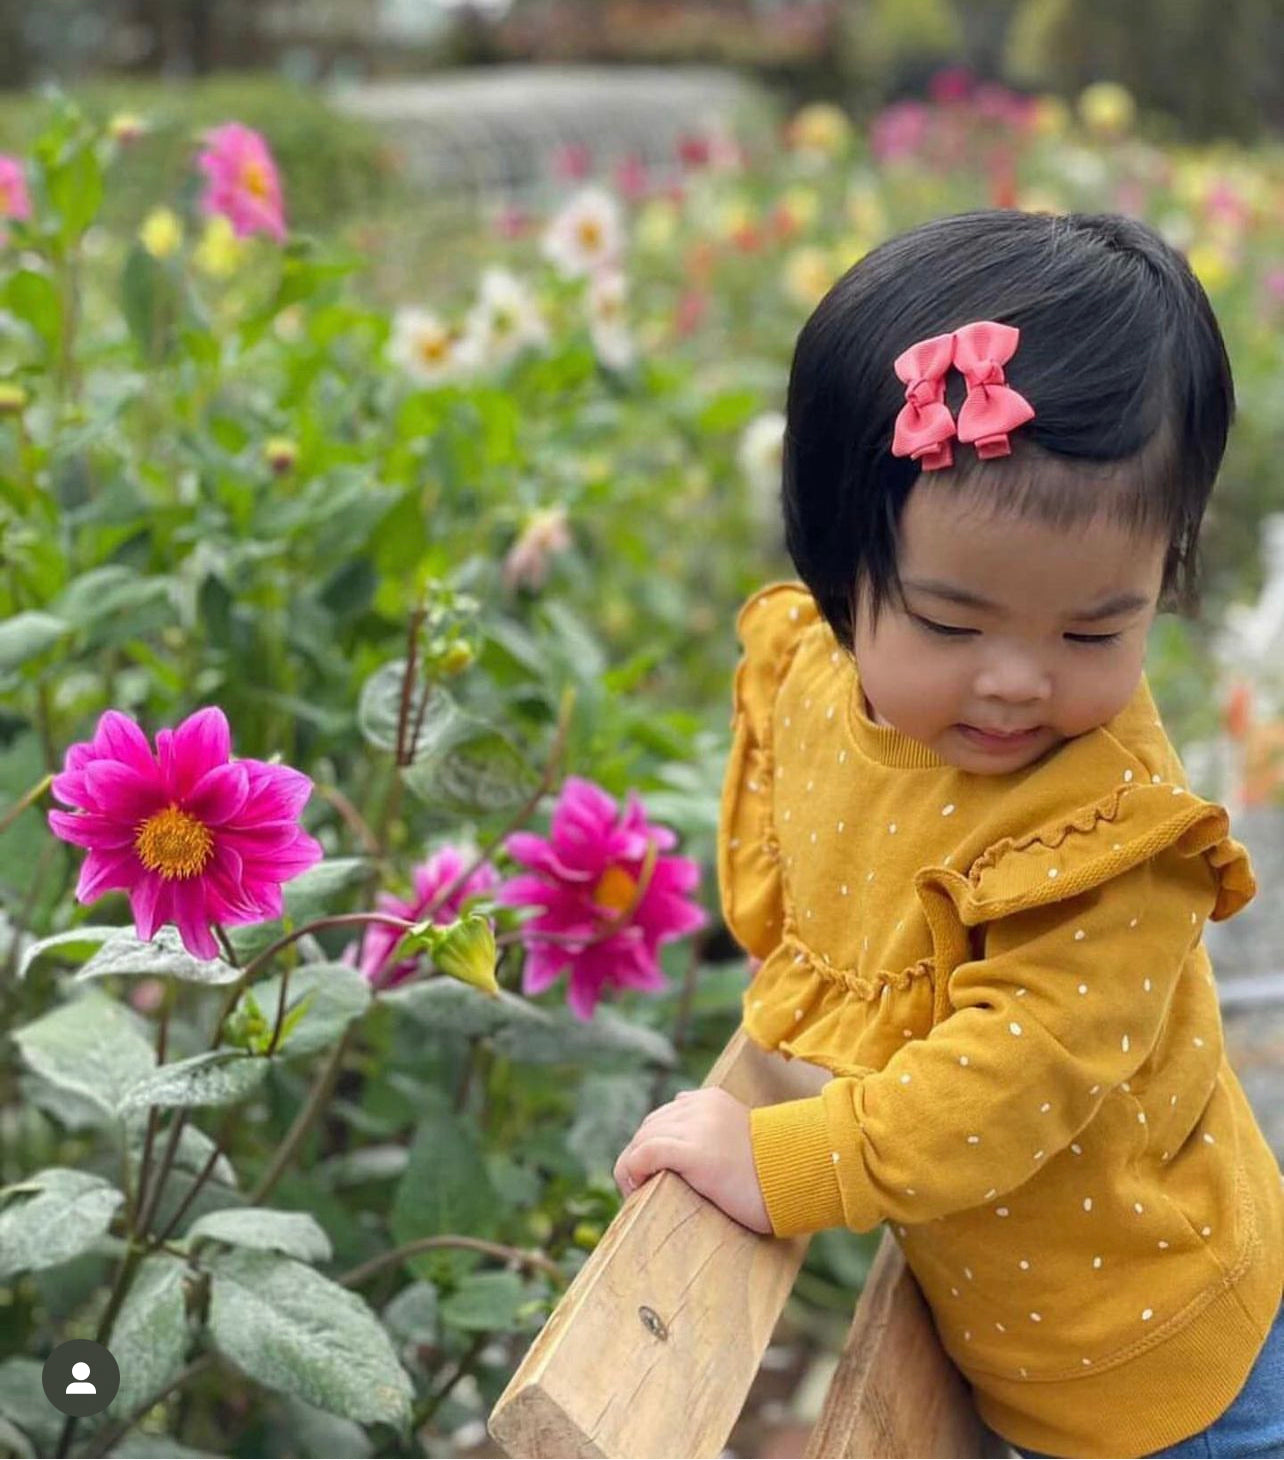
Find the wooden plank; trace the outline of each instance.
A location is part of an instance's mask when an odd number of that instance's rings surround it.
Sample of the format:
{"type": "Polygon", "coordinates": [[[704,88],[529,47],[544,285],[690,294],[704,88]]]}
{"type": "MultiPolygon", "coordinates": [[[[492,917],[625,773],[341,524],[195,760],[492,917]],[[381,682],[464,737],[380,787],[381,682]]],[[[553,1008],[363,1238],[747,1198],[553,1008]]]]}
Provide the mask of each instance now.
{"type": "Polygon", "coordinates": [[[807,1457],[1003,1457],[1012,1453],[1006,1442],[989,1430],[977,1415],[967,1383],[941,1347],[930,1311],[893,1235],[885,1230],[807,1450],[807,1457]]]}
{"type": "MultiPolygon", "coordinates": [[[[509,1455],[527,1457],[703,1457],[719,1455],[738,1416],[804,1257],[808,1237],[781,1239],[752,1233],[696,1193],[676,1173],[662,1172],[632,1193],[532,1344],[488,1418],[489,1434],[509,1455]]],[[[721,1054],[704,1084],[721,1086],[753,1107],[817,1094],[830,1075],[813,1065],[762,1051],[750,1041],[741,1027],[721,1054]]]]}

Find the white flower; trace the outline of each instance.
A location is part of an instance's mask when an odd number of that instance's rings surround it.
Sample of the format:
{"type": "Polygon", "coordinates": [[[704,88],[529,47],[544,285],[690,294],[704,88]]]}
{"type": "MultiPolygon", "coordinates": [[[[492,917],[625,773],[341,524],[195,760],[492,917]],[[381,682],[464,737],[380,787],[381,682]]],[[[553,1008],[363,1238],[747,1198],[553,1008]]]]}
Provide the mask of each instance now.
{"type": "Polygon", "coordinates": [[[551,555],[569,549],[572,543],[568,528],[565,507],[559,504],[553,508],[536,511],[528,520],[521,534],[506,556],[502,572],[504,584],[510,590],[522,583],[534,591],[542,586],[547,574],[551,555]]]}
{"type": "Polygon", "coordinates": [[[595,320],[590,325],[590,337],[597,358],[606,367],[621,372],[630,369],[637,357],[636,343],[632,334],[625,326],[605,324],[595,320]]]}
{"type": "Polygon", "coordinates": [[[785,416],[777,410],[760,414],[746,426],[742,434],[738,455],[739,463],[752,491],[755,516],[766,526],[778,522],[785,416]]]}
{"type": "Polygon", "coordinates": [[[542,240],[542,250],[564,278],[580,277],[616,262],[623,247],[623,230],[619,206],[614,196],[600,187],[590,186],[578,191],[548,225],[542,240]]]}
{"type": "Polygon", "coordinates": [[[493,365],[506,363],[528,346],[545,346],[550,336],[535,298],[529,287],[508,270],[490,266],[482,274],[478,303],[468,313],[467,336],[485,363],[493,365]]]}
{"type": "Polygon", "coordinates": [[[397,311],[388,347],[390,358],[419,383],[427,385],[442,383],[464,372],[472,366],[471,349],[460,337],[456,329],[445,324],[432,312],[416,308],[404,308],[397,311]]]}

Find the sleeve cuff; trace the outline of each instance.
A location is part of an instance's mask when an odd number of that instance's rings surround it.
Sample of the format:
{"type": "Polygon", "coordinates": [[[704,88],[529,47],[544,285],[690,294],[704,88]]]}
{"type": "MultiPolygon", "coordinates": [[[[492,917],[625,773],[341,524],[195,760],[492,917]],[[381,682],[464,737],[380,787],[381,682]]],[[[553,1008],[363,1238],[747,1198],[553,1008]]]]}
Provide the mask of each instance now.
{"type": "Polygon", "coordinates": [[[816,1097],[755,1107],[750,1112],[751,1141],[756,1170],[774,1235],[784,1237],[847,1225],[822,1098],[816,1097]]]}

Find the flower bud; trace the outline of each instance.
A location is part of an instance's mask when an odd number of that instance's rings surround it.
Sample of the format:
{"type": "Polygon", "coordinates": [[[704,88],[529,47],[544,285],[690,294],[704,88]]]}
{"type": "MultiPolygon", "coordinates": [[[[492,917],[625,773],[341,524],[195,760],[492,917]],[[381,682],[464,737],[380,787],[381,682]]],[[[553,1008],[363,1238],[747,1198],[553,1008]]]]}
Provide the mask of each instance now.
{"type": "Polygon", "coordinates": [[[263,450],[264,459],[274,473],[278,475],[284,475],[294,468],[297,462],[299,451],[297,443],[287,437],[272,437],[265,444],[263,450]]]}
{"type": "Polygon", "coordinates": [[[462,672],[472,664],[476,657],[474,647],[463,641],[454,641],[438,659],[438,668],[443,675],[452,676],[462,672]]]}
{"type": "Polygon", "coordinates": [[[0,416],[20,414],[25,408],[29,399],[28,395],[24,388],[15,384],[0,382],[0,416]]]}
{"type": "Polygon", "coordinates": [[[171,209],[161,206],[151,210],[140,229],[139,237],[143,246],[154,258],[161,260],[173,256],[181,247],[183,239],[183,230],[181,221],[171,209]]]}
{"type": "Polygon", "coordinates": [[[148,130],[142,118],[132,113],[122,112],[114,115],[108,122],[108,134],[115,141],[123,146],[138,140],[148,130]]]}
{"type": "Polygon", "coordinates": [[[463,918],[445,926],[419,925],[415,931],[424,937],[435,965],[439,970],[494,997],[498,997],[499,989],[495,974],[497,952],[493,928],[489,919],[478,913],[469,913],[463,918]]]}

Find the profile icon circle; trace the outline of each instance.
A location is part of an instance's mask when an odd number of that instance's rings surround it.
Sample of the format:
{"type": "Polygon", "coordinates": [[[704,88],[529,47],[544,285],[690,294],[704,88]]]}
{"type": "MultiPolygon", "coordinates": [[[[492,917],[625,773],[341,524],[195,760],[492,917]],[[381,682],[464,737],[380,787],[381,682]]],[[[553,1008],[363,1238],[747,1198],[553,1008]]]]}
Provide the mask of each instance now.
{"type": "Polygon", "coordinates": [[[116,1397],[120,1383],[120,1373],[115,1359],[106,1347],[89,1339],[71,1339],[57,1346],[45,1362],[42,1372],[42,1384],[48,1401],[62,1413],[69,1416],[88,1417],[104,1411],[116,1397]]]}

